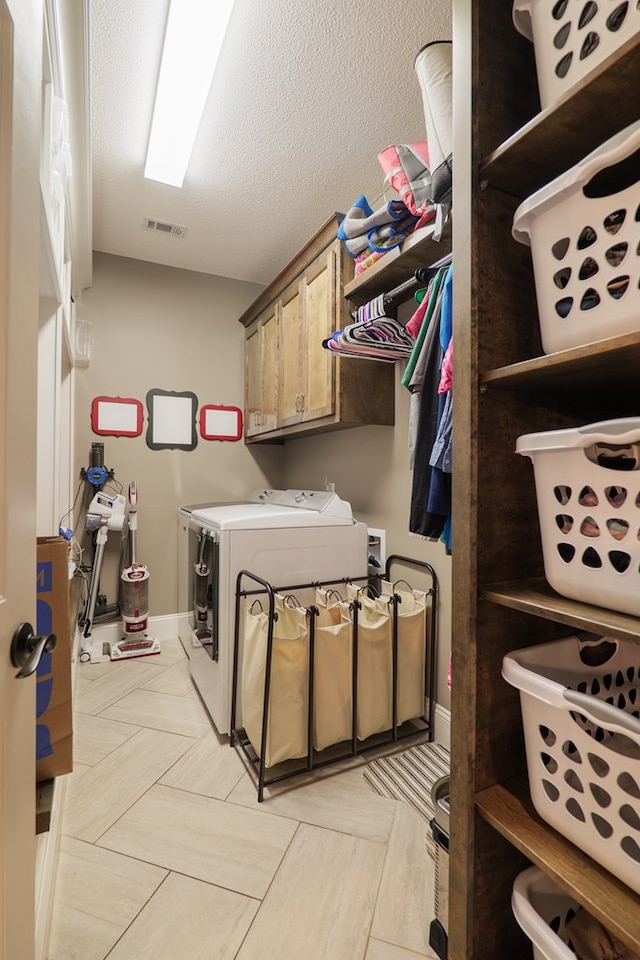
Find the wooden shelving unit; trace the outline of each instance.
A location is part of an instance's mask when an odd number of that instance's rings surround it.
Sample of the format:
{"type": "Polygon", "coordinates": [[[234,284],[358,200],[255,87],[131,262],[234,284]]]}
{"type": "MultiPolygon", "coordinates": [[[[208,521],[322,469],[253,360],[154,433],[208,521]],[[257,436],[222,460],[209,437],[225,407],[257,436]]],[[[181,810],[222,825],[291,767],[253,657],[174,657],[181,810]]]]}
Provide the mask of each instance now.
{"type": "Polygon", "coordinates": [[[482,384],[491,389],[515,390],[522,393],[531,392],[539,395],[548,390],[561,397],[575,398],[577,392],[589,384],[592,390],[613,391],[625,402],[631,401],[638,392],[632,378],[640,367],[640,331],[597,343],[519,362],[488,371],[482,378],[482,384]]]}
{"type": "Polygon", "coordinates": [[[486,157],[480,164],[480,176],[488,184],[524,198],[580,160],[596,146],[637,119],[637,80],[640,73],[640,35],[631,39],[591,73],[588,78],[552,107],[538,113],[486,157]],[[594,127],[597,132],[597,142],[594,144],[594,127]]]}
{"type": "Polygon", "coordinates": [[[408,279],[418,267],[427,267],[447,254],[451,251],[451,221],[444,225],[440,241],[436,241],[433,237],[434,225],[428,225],[416,231],[401,245],[391,250],[382,258],[361,274],[355,277],[344,286],[344,297],[357,306],[367,302],[380,293],[390,289],[408,279]]]}
{"type": "Polygon", "coordinates": [[[491,602],[565,625],[575,630],[590,632],[640,644],[640,620],[636,617],[562,597],[553,591],[544,578],[540,577],[527,580],[513,581],[480,587],[480,598],[491,602]]]}
{"type": "Polygon", "coordinates": [[[502,658],[511,651],[581,630],[640,643],[640,619],[560,597],[545,582],[532,465],[514,451],[521,434],[640,414],[638,383],[640,333],[546,356],[542,354],[530,251],[511,237],[513,215],[521,200],[582,158],[608,137],[639,118],[640,35],[630,41],[553,107],[540,113],[532,45],[514,31],[510,4],[497,0],[453,0],[454,95],[454,374],[453,581],[455,588],[452,624],[453,652],[449,960],[494,960],[498,957],[532,957],[532,946],[513,917],[510,902],[514,878],[533,861],[632,949],[640,953],[640,897],[540,819],[530,805],[519,695],[501,676],[502,658]]]}
{"type": "Polygon", "coordinates": [[[584,907],[632,950],[636,950],[640,939],[640,914],[637,897],[629,888],[573,845],[568,846],[563,837],[540,819],[531,804],[526,777],[520,777],[480,792],[475,800],[481,816],[496,830],[528,858],[539,866],[554,880],[582,902],[584,907]]]}

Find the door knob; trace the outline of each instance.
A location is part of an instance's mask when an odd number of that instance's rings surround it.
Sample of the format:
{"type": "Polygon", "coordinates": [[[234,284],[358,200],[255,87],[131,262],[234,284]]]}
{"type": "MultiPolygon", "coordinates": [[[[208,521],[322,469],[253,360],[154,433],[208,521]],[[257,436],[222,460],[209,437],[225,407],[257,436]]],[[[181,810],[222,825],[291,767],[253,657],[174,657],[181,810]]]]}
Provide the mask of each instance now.
{"type": "Polygon", "coordinates": [[[34,673],[44,652],[53,652],[57,643],[57,638],[55,634],[40,636],[34,634],[32,625],[28,623],[22,623],[16,629],[12,638],[10,654],[12,665],[21,668],[15,676],[20,679],[29,676],[34,673]]]}

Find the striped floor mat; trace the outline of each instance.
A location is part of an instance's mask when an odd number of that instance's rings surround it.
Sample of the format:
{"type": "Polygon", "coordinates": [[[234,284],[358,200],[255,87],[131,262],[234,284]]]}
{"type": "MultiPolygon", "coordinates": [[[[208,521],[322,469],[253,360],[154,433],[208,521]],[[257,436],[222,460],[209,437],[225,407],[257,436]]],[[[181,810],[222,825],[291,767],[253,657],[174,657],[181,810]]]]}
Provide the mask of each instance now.
{"type": "MultiPolygon", "coordinates": [[[[438,743],[428,743],[412,746],[402,753],[386,757],[381,757],[369,762],[365,767],[363,773],[366,782],[373,791],[383,796],[408,802],[428,824],[434,816],[434,809],[431,797],[431,789],[436,781],[450,772],[450,755],[447,748],[438,743]]],[[[426,845],[431,856],[435,858],[435,845],[429,828],[427,832],[426,845]]]]}

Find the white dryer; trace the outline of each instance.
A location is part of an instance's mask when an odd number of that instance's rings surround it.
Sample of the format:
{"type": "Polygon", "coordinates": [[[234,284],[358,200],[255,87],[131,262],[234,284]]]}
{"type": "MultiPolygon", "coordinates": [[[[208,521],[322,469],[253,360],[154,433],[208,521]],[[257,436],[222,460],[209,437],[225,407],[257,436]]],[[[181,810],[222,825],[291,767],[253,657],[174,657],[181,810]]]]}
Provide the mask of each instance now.
{"type": "Polygon", "coordinates": [[[188,645],[192,678],[219,734],[229,734],[232,685],[236,578],[240,570],[247,570],[269,581],[274,587],[367,576],[368,533],[366,524],[355,520],[349,503],[328,491],[287,490],[277,492],[267,501],[215,506],[191,510],[187,520],[188,540],[186,554],[188,592],[194,603],[194,612],[189,617],[188,645]],[[201,559],[208,575],[205,585],[195,569],[201,559]],[[206,621],[202,606],[206,596],[206,621]]]}
{"type": "Polygon", "coordinates": [[[188,656],[191,655],[193,616],[193,566],[197,558],[194,538],[189,535],[189,525],[192,514],[213,508],[242,505],[248,503],[256,504],[271,503],[285,492],[283,490],[266,488],[255,490],[244,499],[229,501],[212,501],[181,505],[178,509],[177,569],[178,573],[177,602],[179,636],[188,656]]]}

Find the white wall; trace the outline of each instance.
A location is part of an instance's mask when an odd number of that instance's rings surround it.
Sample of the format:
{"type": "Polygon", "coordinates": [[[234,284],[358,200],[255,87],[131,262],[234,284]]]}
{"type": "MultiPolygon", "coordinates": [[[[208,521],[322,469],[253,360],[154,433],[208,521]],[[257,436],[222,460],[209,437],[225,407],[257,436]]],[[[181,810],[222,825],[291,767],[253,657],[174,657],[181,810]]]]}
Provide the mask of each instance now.
{"type": "MultiPolygon", "coordinates": [[[[243,407],[244,329],[236,320],[261,290],[260,286],[98,253],[94,254],[93,285],[83,293],[76,304],[77,316],[91,324],[91,358],[88,368],[76,368],[76,478],[89,464],[91,442],[103,442],[105,466],[113,469],[125,495],[130,481],[136,480],[139,496],[137,556],[150,570],[150,615],[163,615],[176,612],[176,517],[179,504],[212,500],[226,500],[245,495],[257,487],[278,485],[282,467],[277,449],[252,449],[239,442],[202,441],[192,450],[151,450],[146,443],[146,421],[141,435],[136,438],[100,436],[92,433],[90,417],[92,399],[101,396],[140,399],[146,412],[146,393],[150,388],[195,392],[200,405],[211,403],[243,407]]],[[[110,602],[116,601],[119,534],[109,535],[101,587],[110,602]]],[[[85,483],[75,513],[76,529],[83,530],[86,507],[95,490],[85,483]]]]}

